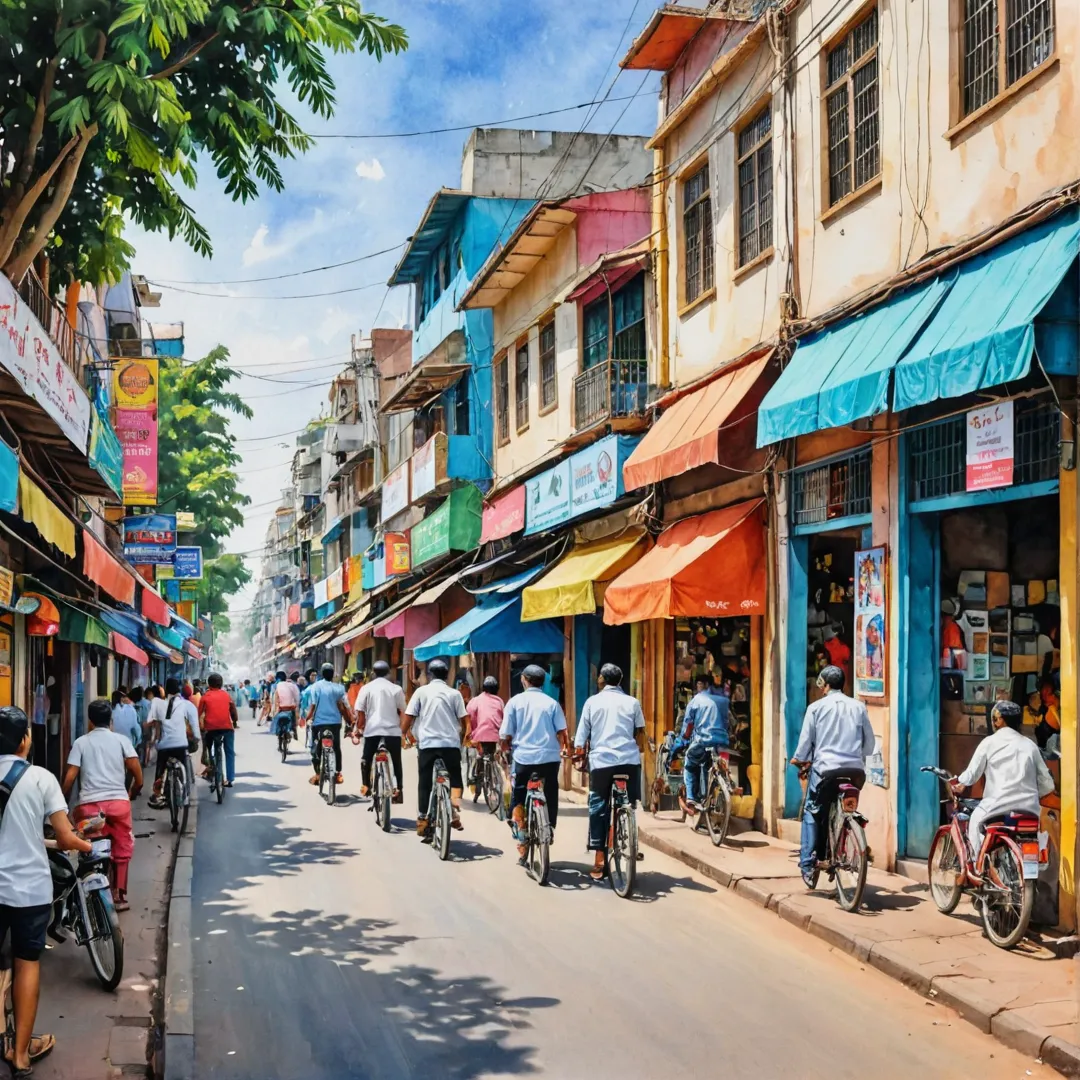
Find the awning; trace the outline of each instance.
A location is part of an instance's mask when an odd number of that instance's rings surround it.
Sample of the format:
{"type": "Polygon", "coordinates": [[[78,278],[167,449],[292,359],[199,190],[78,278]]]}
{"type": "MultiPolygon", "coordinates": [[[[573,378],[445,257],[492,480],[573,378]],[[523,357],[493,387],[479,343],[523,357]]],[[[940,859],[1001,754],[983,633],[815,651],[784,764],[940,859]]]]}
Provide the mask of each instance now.
{"type": "Polygon", "coordinates": [[[636,70],[669,70],[708,20],[718,18],[704,11],[684,5],[666,4],[654,12],[644,30],[635,38],[629,50],[619,63],[621,68],[636,70]]]}
{"type": "Polygon", "coordinates": [[[111,635],[111,651],[120,656],[125,657],[144,667],[149,665],[149,655],[124,635],[113,631],[111,635]]]}
{"type": "Polygon", "coordinates": [[[189,639],[186,643],[185,648],[187,655],[196,660],[202,660],[204,657],[203,649],[199,643],[193,639],[189,639]]]}
{"type": "Polygon", "coordinates": [[[454,385],[469,369],[469,364],[425,362],[416,366],[404,377],[380,407],[382,413],[402,412],[422,408],[454,385]]]}
{"type": "Polygon", "coordinates": [[[299,644],[294,652],[297,658],[303,656],[307,651],[315,649],[329,642],[334,637],[335,629],[330,629],[322,632],[310,639],[299,644]]]}
{"type": "Polygon", "coordinates": [[[719,463],[722,427],[752,389],[773,356],[771,352],[737,368],[675,402],[656,422],[629,456],[623,468],[623,477],[626,489],[630,490],[678,475],[707,463],[719,463]]]}
{"type": "Polygon", "coordinates": [[[417,661],[426,661],[438,656],[456,656],[468,653],[563,653],[565,642],[562,621],[547,620],[525,623],[521,621],[521,599],[519,595],[508,599],[497,595],[484,600],[476,607],[417,646],[413,654],[417,661]]]}
{"type": "Polygon", "coordinates": [[[108,649],[110,645],[110,633],[102,623],[92,616],[67,604],[60,603],[59,640],[98,646],[108,649]]]}
{"type": "Polygon", "coordinates": [[[608,586],[604,600],[604,621],[611,625],[662,618],[706,616],[723,617],[763,613],[766,591],[766,563],[764,537],[763,499],[746,502],[681,521],[660,534],[654,547],[608,586]]]}
{"type": "Polygon", "coordinates": [[[479,544],[507,537],[525,528],[525,502],[526,490],[523,484],[512,489],[490,502],[484,504],[482,515],[482,526],[479,544]]]}
{"type": "Polygon", "coordinates": [[[598,262],[595,270],[576,286],[565,298],[565,302],[577,302],[582,305],[587,304],[608,292],[614,293],[623,285],[645,268],[649,259],[648,242],[634,246],[642,248],[641,253],[631,254],[621,253],[619,257],[605,255],[598,262]]]}
{"type": "Polygon", "coordinates": [[[20,516],[26,521],[33,525],[44,540],[52,544],[69,557],[74,558],[76,553],[74,524],[40,487],[32,481],[25,472],[20,471],[18,480],[19,490],[20,516]]]}
{"type": "Polygon", "coordinates": [[[523,590],[521,620],[527,622],[542,619],[595,613],[597,606],[602,603],[605,585],[644,555],[647,543],[647,534],[641,529],[618,537],[579,545],[538,581],[523,590]]]}
{"type": "Polygon", "coordinates": [[[187,639],[171,627],[157,626],[151,631],[152,635],[151,641],[155,639],[160,643],[170,649],[179,651],[183,650],[184,644],[187,639]]]}
{"type": "Polygon", "coordinates": [[[83,570],[87,578],[100,586],[111,596],[122,603],[129,605],[134,604],[135,579],[88,530],[83,530],[83,545],[84,549],[83,570]]]}
{"type": "Polygon", "coordinates": [[[542,573],[545,568],[542,564],[538,564],[512,576],[494,581],[482,586],[467,588],[467,591],[474,595],[500,595],[505,596],[517,593],[526,585],[542,573]]]}
{"type": "Polygon", "coordinates": [[[365,628],[364,624],[369,621],[370,604],[364,603],[340,630],[336,636],[330,641],[330,647],[336,647],[341,646],[359,636],[363,633],[365,628]]]}
{"type": "Polygon", "coordinates": [[[159,594],[154,590],[145,586],[142,591],[142,615],[148,620],[162,626],[169,626],[172,615],[168,606],[159,594]]]}

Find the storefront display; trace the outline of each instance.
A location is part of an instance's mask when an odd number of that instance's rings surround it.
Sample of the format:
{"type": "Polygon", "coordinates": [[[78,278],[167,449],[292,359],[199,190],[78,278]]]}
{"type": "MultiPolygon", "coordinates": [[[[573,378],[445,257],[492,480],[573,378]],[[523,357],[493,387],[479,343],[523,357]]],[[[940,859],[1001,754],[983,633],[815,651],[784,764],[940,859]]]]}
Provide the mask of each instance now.
{"type": "Polygon", "coordinates": [[[861,531],[817,534],[810,538],[809,559],[807,621],[807,703],[815,700],[822,695],[816,684],[818,674],[826,666],[837,666],[844,672],[846,693],[853,693],[855,626],[855,581],[856,553],[860,546],[861,531]]]}

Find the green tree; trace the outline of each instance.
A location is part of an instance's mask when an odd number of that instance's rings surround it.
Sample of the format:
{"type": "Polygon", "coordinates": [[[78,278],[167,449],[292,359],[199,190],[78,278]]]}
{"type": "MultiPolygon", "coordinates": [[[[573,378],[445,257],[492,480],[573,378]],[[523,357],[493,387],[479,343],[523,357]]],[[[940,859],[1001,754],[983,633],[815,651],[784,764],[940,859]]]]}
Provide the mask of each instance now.
{"type": "Polygon", "coordinates": [[[194,514],[196,527],[188,542],[203,547],[204,577],[198,587],[199,610],[212,612],[216,631],[225,632],[231,627],[225,612],[227,600],[252,578],[241,557],[223,552],[222,545],[233,529],[245,522],[244,507],[251,502],[240,490],[236,466],[242,461],[230,426],[234,416],[252,418],[251,408],[228,386],[239,374],[228,366],[229,352],[221,345],[194,363],[162,358],[159,376],[159,506],[164,512],[188,511],[194,514]]]}
{"type": "Polygon", "coordinates": [[[196,186],[196,165],[203,154],[233,199],[251,200],[261,186],[282,190],[281,162],[311,147],[311,139],[281,101],[283,90],[320,118],[334,115],[336,87],[327,67],[327,53],[365,52],[378,59],[406,48],[405,30],[364,9],[356,0],[0,0],[0,251],[0,269],[17,282],[44,250],[62,279],[98,282],[114,278],[132,254],[120,231],[125,213],[148,230],[177,235],[206,255],[211,241],[177,188],[196,186]]]}

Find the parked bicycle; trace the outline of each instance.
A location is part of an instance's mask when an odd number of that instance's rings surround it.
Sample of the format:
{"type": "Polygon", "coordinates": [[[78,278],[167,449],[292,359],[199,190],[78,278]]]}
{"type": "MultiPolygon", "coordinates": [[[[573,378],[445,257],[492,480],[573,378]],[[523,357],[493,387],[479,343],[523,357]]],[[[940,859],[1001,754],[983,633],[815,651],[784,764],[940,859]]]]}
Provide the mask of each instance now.
{"type": "MultiPolygon", "coordinates": [[[[733,788],[729,767],[729,751],[709,747],[709,762],[701,766],[700,789],[705,795],[698,801],[699,815],[694,825],[694,831],[700,831],[704,825],[714,846],[720,847],[726,838],[730,824],[733,788]]],[[[687,811],[685,800],[685,785],[679,791],[680,804],[685,818],[687,811]]]]}
{"type": "Polygon", "coordinates": [[[384,740],[380,740],[372,764],[371,784],[372,804],[370,808],[376,815],[376,822],[384,832],[389,832],[391,825],[391,812],[393,792],[397,785],[393,770],[391,759],[384,740]]]}
{"type": "Polygon", "coordinates": [[[1040,867],[1048,861],[1048,850],[1041,841],[1039,819],[1030,813],[1014,812],[987,817],[983,842],[978,853],[971,852],[968,834],[969,818],[980,800],[958,797],[951,787],[954,777],[945,769],[924,765],[921,771],[934,774],[946,785],[949,822],[939,828],[932,843],[928,859],[928,871],[931,894],[938,909],[945,914],[952,914],[965,889],[971,891],[974,906],[980,913],[987,938],[998,948],[1011,949],[1025,936],[1030,922],[1040,867]]]}
{"type": "Polygon", "coordinates": [[[330,727],[325,726],[321,729],[319,753],[319,792],[328,805],[333,806],[336,802],[336,788],[338,767],[337,756],[334,745],[333,731],[330,727]]]}
{"type": "Polygon", "coordinates": [[[550,845],[553,838],[543,781],[539,774],[533,772],[527,784],[525,807],[525,829],[522,840],[525,846],[525,851],[519,862],[540,886],[547,885],[550,872],[550,845]]]}
{"type": "Polygon", "coordinates": [[[183,833],[187,829],[190,801],[190,788],[186,760],[182,761],[174,757],[170,757],[167,762],[162,791],[169,811],[171,831],[183,833]]]}
{"type": "Polygon", "coordinates": [[[483,796],[490,813],[497,815],[499,821],[506,820],[505,785],[505,774],[501,751],[497,751],[493,754],[479,753],[472,774],[472,782],[474,786],[474,803],[483,796]]]}
{"type": "Polygon", "coordinates": [[[450,791],[450,780],[449,773],[442,758],[437,758],[433,765],[433,778],[427,813],[428,831],[424,838],[424,843],[431,843],[442,861],[448,860],[450,853],[450,836],[453,813],[450,791]]]}

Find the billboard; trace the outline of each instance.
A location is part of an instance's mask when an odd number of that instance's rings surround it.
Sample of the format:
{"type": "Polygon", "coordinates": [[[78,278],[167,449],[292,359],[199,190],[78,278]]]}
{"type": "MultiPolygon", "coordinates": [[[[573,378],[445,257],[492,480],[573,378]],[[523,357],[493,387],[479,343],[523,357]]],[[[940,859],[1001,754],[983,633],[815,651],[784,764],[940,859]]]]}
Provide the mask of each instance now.
{"type": "Polygon", "coordinates": [[[149,564],[172,564],[177,545],[176,540],[176,515],[154,514],[124,517],[124,556],[134,563],[149,564]]]}

